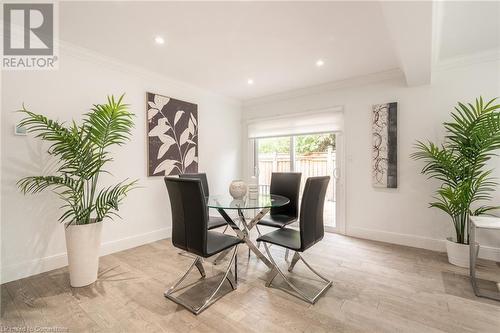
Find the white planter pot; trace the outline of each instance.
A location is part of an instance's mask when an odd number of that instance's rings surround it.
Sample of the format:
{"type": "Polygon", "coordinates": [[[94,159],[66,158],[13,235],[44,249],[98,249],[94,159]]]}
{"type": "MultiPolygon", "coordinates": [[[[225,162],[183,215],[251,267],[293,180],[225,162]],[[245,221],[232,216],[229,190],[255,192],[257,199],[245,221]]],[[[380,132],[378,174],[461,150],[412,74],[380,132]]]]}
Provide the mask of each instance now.
{"type": "Polygon", "coordinates": [[[470,256],[470,252],[469,245],[462,244],[454,242],[451,238],[447,238],[446,242],[446,246],[448,258],[449,263],[460,267],[469,268],[470,261],[469,260],[470,256]]]}
{"type": "Polygon", "coordinates": [[[66,243],[68,258],[70,278],[70,285],[73,287],[81,287],[89,285],[97,280],[98,269],[101,240],[102,222],[81,225],[69,225],[65,224],[65,229],[66,243]]]}

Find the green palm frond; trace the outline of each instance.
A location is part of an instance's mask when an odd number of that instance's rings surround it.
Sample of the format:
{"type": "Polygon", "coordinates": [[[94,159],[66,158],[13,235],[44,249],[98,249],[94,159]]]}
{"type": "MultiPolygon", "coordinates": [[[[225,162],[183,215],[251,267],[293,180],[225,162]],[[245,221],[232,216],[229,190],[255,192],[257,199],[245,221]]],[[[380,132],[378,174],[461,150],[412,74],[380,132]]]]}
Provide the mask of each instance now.
{"type": "Polygon", "coordinates": [[[436,192],[435,200],[430,206],[441,210],[452,217],[458,242],[467,243],[466,233],[469,214],[478,215],[498,209],[498,206],[481,205],[481,203],[492,199],[492,194],[498,183],[491,177],[491,170],[486,169],[488,161],[495,156],[500,148],[500,106],[494,98],[485,103],[482,97],[476,99],[474,103],[459,103],[451,115],[452,121],[443,123],[446,130],[445,142],[439,146],[431,142],[424,143],[419,141],[415,144],[416,150],[411,156],[414,160],[422,160],[425,164],[420,172],[431,178],[441,181],[442,185],[436,192]],[[474,209],[473,205],[478,207],[474,209]]]}
{"type": "Polygon", "coordinates": [[[76,192],[81,192],[83,187],[83,182],[80,180],[75,180],[65,174],[64,176],[36,176],[26,177],[18,181],[17,184],[20,189],[24,194],[31,193],[33,194],[41,192],[47,188],[51,188],[56,191],[61,189],[70,190],[76,192]]]}
{"type": "Polygon", "coordinates": [[[100,148],[105,148],[113,144],[121,145],[128,141],[133,123],[132,118],[132,114],[128,112],[128,105],[123,103],[123,94],[116,102],[113,96],[108,97],[108,103],[106,104],[94,105],[91,112],[86,114],[86,117],[84,123],[89,129],[90,138],[95,145],[100,148]]]}
{"type": "Polygon", "coordinates": [[[30,193],[34,194],[51,188],[66,203],[62,206],[63,212],[60,221],[86,225],[94,220],[100,221],[111,216],[113,212],[118,210],[118,205],[128,192],[135,187],[136,181],[129,183],[122,182],[112,187],[98,191],[98,178],[105,165],[112,160],[107,149],[111,146],[124,144],[129,138],[133,125],[133,114],[128,111],[128,105],[123,103],[123,95],[116,101],[113,96],[107,98],[107,103],[94,105],[90,112],[85,115],[82,126],[73,121],[70,125],[49,119],[45,116],[28,111],[24,106],[19,112],[23,113],[25,117],[19,124],[26,127],[28,133],[34,133],[36,137],[50,143],[48,150],[49,154],[58,158],[60,162],[54,175],[26,177],[18,181],[17,185],[24,194],[30,193]]]}
{"type": "Polygon", "coordinates": [[[118,210],[119,203],[126,197],[127,193],[133,189],[137,187],[137,181],[133,181],[128,183],[122,182],[120,183],[101,190],[97,196],[95,205],[97,217],[97,220],[100,221],[107,217],[111,217],[111,215],[116,215],[118,210]]]}

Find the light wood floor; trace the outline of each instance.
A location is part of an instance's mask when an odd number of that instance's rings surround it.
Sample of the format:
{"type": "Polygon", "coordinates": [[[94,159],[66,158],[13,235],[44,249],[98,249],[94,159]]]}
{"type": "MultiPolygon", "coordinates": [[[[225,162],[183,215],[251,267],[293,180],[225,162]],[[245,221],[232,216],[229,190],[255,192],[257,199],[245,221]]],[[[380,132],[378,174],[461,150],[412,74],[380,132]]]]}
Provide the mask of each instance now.
{"type": "MultiPolygon", "coordinates": [[[[253,256],[248,261],[246,248],[241,247],[239,253],[239,285],[237,290],[228,294],[200,315],[195,316],[163,297],[163,293],[190,265],[191,259],[178,253],[169,240],[163,240],[101,258],[99,279],[94,286],[76,289],[69,288],[67,268],[60,269],[1,285],[1,326],[59,327],[74,332],[344,332],[500,332],[500,303],[475,297],[472,292],[466,270],[448,265],[445,254],[328,234],[324,240],[306,252],[305,257],[334,282],[332,288],[313,306],[299,300],[278,289],[265,287],[266,267],[253,256]]],[[[500,281],[500,265],[480,260],[479,275],[482,279],[500,281]]],[[[310,288],[316,282],[299,262],[295,274],[310,288]]],[[[223,262],[220,266],[204,265],[208,275],[215,274],[225,266],[223,262]]],[[[283,263],[282,250],[276,247],[272,250],[283,263]]],[[[488,288],[495,287],[493,283],[482,282],[488,288]]],[[[192,282],[199,277],[194,270],[192,282]]]]}

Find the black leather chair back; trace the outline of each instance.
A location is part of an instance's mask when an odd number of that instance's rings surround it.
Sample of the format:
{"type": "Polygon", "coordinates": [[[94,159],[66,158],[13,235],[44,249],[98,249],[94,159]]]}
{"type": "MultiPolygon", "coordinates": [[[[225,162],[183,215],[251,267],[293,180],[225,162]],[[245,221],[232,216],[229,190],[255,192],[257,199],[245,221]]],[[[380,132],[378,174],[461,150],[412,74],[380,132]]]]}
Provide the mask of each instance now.
{"type": "Polygon", "coordinates": [[[172,215],[172,242],[174,246],[203,257],[207,252],[207,210],[206,201],[202,187],[202,183],[200,179],[170,177],[165,177],[164,179],[170,199],[172,215]]]}
{"type": "Polygon", "coordinates": [[[179,177],[181,178],[200,179],[202,184],[202,187],[204,192],[204,196],[208,197],[210,195],[209,193],[209,189],[207,177],[206,173],[186,173],[184,174],[180,174],[179,177]]]}
{"type": "Polygon", "coordinates": [[[283,196],[289,199],[290,203],[284,206],[280,207],[271,208],[270,214],[273,215],[278,215],[278,214],[296,217],[298,217],[299,199],[301,178],[302,174],[301,173],[287,172],[273,172],[271,178],[270,190],[270,194],[273,194],[283,196]]]}
{"type": "Polygon", "coordinates": [[[307,179],[304,189],[302,199],[300,213],[300,223],[299,221],[301,244],[301,251],[303,251],[310,247],[323,238],[324,234],[324,223],[323,219],[324,203],[327,189],[330,178],[329,176],[324,176],[320,177],[311,177],[307,179]]]}

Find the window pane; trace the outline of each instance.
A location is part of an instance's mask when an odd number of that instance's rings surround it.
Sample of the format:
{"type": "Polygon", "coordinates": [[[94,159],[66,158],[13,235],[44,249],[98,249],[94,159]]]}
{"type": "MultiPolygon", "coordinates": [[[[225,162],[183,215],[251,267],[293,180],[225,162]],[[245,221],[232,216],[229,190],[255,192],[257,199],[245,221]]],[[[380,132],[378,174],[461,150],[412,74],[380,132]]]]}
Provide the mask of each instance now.
{"type": "Polygon", "coordinates": [[[276,137],[274,138],[263,138],[257,140],[257,145],[259,180],[259,185],[269,185],[270,183],[272,172],[289,172],[291,167],[290,158],[290,137],[276,137]]]}

